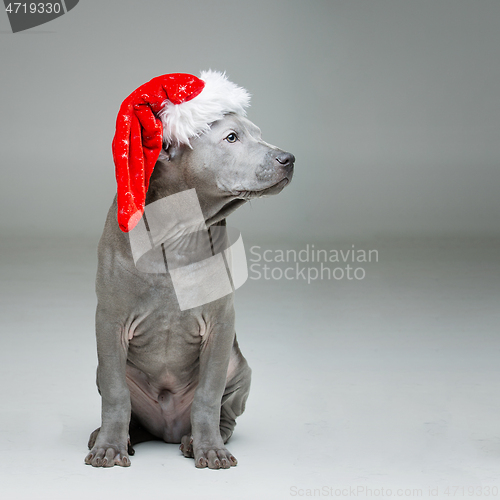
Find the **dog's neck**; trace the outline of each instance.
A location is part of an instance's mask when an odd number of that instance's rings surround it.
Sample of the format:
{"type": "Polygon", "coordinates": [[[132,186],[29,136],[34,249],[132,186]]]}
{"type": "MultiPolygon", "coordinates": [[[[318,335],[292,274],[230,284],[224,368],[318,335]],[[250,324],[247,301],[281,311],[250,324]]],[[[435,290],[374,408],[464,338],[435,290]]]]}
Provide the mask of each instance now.
{"type": "Polygon", "coordinates": [[[216,191],[213,194],[207,191],[206,186],[198,185],[195,180],[191,178],[186,174],[187,170],[183,166],[180,158],[177,158],[172,161],[164,160],[159,160],[156,164],[151,178],[149,187],[146,198],[146,205],[152,203],[168,196],[182,192],[194,188],[196,192],[205,221],[207,227],[218,223],[247,201],[242,199],[237,199],[232,195],[224,195],[216,191]]]}

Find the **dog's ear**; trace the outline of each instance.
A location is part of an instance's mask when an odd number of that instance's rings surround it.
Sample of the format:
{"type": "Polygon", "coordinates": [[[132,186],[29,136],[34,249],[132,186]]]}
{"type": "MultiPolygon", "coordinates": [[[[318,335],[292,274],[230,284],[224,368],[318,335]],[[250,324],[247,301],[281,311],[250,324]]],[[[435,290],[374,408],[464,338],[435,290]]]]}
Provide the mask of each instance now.
{"type": "Polygon", "coordinates": [[[158,160],[166,161],[168,162],[172,161],[177,157],[180,152],[180,150],[183,146],[184,145],[166,144],[164,143],[162,148],[159,154],[158,160]]]}

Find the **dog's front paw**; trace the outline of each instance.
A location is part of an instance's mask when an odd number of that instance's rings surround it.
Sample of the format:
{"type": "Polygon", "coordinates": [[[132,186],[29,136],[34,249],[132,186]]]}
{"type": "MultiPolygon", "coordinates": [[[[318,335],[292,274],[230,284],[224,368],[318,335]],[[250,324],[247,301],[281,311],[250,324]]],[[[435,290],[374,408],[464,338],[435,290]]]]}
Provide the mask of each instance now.
{"type": "Polygon", "coordinates": [[[198,468],[206,468],[207,466],[211,469],[226,469],[237,465],[237,459],[225,448],[206,448],[204,449],[194,450],[195,466],[198,468]]]}
{"type": "Polygon", "coordinates": [[[123,445],[117,445],[99,439],[99,433],[100,429],[96,429],[91,435],[89,441],[89,447],[90,451],[85,458],[85,464],[97,467],[111,467],[115,465],[126,467],[131,465],[130,459],[127,450],[127,444],[123,445]]]}
{"type": "Polygon", "coordinates": [[[219,448],[213,447],[205,447],[203,448],[193,449],[196,468],[206,468],[207,466],[211,469],[226,469],[237,465],[237,459],[224,447],[219,448]]]}
{"type": "Polygon", "coordinates": [[[180,448],[184,455],[186,457],[195,459],[195,465],[197,468],[226,469],[237,465],[237,460],[223,445],[219,446],[211,446],[206,444],[198,446],[193,441],[193,437],[188,435],[187,435],[182,438],[180,448]]]}
{"type": "Polygon", "coordinates": [[[98,447],[96,445],[85,458],[85,463],[94,467],[111,467],[115,465],[126,467],[130,466],[131,464],[126,448],[120,447],[110,444],[98,447]]]}

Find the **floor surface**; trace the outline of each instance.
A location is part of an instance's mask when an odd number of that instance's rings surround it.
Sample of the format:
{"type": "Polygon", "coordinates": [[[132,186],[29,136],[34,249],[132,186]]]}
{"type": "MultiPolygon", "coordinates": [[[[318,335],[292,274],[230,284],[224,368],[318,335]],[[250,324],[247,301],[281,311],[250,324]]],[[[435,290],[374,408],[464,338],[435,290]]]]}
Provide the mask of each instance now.
{"type": "MultiPolygon", "coordinates": [[[[253,385],[245,414],[240,419],[228,447],[240,463],[229,470],[196,470],[192,460],[183,458],[177,446],[158,442],[138,445],[130,468],[96,469],[83,464],[88,436],[99,425],[100,401],[95,385],[94,284],[96,240],[47,237],[4,237],[0,243],[1,350],[0,355],[0,498],[8,500],[142,498],[173,499],[282,499],[298,497],[348,498],[468,498],[500,495],[500,240],[489,239],[395,240],[356,244],[354,250],[378,250],[378,261],[349,264],[364,271],[364,279],[327,279],[306,280],[322,269],[319,262],[279,262],[279,250],[307,248],[305,244],[267,246],[262,242],[247,256],[253,266],[248,282],[236,293],[237,330],[240,346],[253,370],[253,385]],[[263,271],[265,249],[272,279],[254,279],[263,271]],[[289,279],[279,278],[287,267],[289,279]]],[[[353,249],[351,243],[328,242],[314,249],[343,250],[353,249]]],[[[327,262],[330,271],[348,264],[327,262]]]]}

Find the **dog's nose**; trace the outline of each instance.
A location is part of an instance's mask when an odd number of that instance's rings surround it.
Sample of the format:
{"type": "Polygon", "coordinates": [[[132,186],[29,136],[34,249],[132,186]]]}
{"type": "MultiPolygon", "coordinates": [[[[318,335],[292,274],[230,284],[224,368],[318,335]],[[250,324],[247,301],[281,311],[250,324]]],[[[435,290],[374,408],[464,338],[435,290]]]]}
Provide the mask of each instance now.
{"type": "Polygon", "coordinates": [[[293,154],[289,153],[280,153],[276,158],[276,159],[281,165],[285,166],[289,166],[294,164],[295,160],[295,158],[293,154]]]}

